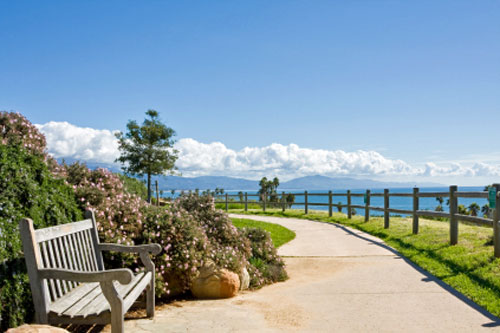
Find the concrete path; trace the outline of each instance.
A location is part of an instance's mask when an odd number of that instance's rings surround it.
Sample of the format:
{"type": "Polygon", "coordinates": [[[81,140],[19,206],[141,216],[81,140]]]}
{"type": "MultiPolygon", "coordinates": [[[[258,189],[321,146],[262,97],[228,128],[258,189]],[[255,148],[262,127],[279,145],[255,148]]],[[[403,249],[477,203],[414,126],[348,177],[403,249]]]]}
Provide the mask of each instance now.
{"type": "Polygon", "coordinates": [[[290,276],[288,281],[272,285],[253,292],[245,292],[232,299],[221,300],[176,302],[159,309],[154,320],[143,319],[126,321],[126,332],[286,332],[290,331],[309,332],[467,332],[500,331],[500,320],[467,299],[443,283],[411,264],[378,239],[364,233],[342,226],[296,219],[288,219],[272,217],[231,215],[235,217],[250,218],[280,224],[296,232],[296,239],[280,248],[279,253],[286,258],[287,270],[290,276]]]}

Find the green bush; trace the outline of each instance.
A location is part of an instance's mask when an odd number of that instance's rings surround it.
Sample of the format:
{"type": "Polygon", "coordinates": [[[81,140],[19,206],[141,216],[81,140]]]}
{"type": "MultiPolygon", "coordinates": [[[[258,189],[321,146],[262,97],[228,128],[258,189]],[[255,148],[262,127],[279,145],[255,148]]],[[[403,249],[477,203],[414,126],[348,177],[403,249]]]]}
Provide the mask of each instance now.
{"type": "MultiPolygon", "coordinates": [[[[157,277],[156,296],[163,297],[184,292],[189,288],[192,279],[207,260],[212,260],[220,267],[239,273],[243,267],[247,267],[251,277],[251,287],[257,287],[286,278],[283,262],[277,255],[268,234],[256,232],[242,232],[235,228],[227,214],[215,208],[213,198],[209,196],[200,196],[196,193],[183,195],[167,207],[157,207],[149,204],[142,198],[144,194],[140,183],[113,173],[106,169],[89,170],[84,164],[60,165],[46,153],[45,139],[37,129],[18,113],[0,112],[0,320],[1,332],[31,320],[34,312],[19,235],[18,222],[23,217],[32,217],[36,229],[82,219],[82,210],[94,208],[100,241],[132,245],[155,242],[162,245],[163,251],[155,259],[157,277]]],[[[142,268],[136,255],[129,254],[107,253],[105,259],[107,268],[130,267],[137,272],[142,268]]]]}
{"type": "Polygon", "coordinates": [[[140,197],[144,200],[147,200],[147,188],[144,181],[138,180],[140,179],[133,178],[123,174],[118,174],[118,175],[120,179],[123,183],[124,185],[125,191],[129,193],[134,194],[140,197]]]}
{"type": "Polygon", "coordinates": [[[252,255],[249,262],[248,270],[250,275],[250,285],[255,288],[257,288],[267,284],[286,280],[288,276],[285,269],[284,261],[277,255],[277,251],[272,242],[269,232],[256,228],[244,228],[243,233],[251,242],[252,255]]]}
{"type": "Polygon", "coordinates": [[[0,145],[0,271],[0,313],[1,317],[0,330],[4,331],[9,327],[14,327],[22,323],[33,314],[33,307],[19,233],[18,224],[20,219],[26,217],[32,218],[36,229],[82,219],[82,215],[77,205],[73,190],[67,185],[63,179],[56,179],[51,173],[42,157],[29,153],[18,145],[0,145]]]}

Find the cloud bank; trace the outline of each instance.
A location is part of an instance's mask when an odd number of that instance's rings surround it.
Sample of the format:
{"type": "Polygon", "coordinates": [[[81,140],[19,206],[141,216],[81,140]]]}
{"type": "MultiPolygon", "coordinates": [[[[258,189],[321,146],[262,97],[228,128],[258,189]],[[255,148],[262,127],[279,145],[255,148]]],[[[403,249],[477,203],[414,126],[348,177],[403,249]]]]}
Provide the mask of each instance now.
{"type": "MultiPolygon", "coordinates": [[[[302,148],[295,144],[284,145],[276,143],[263,147],[246,147],[238,151],[228,148],[221,142],[202,143],[190,138],[183,138],[176,143],[175,148],[179,150],[179,158],[176,165],[184,176],[221,175],[256,179],[263,176],[278,176],[284,179],[309,175],[344,176],[386,178],[390,176],[416,178],[463,177],[500,177],[500,165],[480,163],[465,165],[454,163],[444,166],[429,162],[423,167],[415,167],[401,160],[387,158],[375,151],[367,151],[361,150],[350,152],[339,150],[329,150],[302,148]]],[[[42,125],[36,125],[46,137],[49,152],[56,158],[70,158],[91,162],[112,164],[119,155],[118,144],[113,131],[79,127],[65,122],[50,122],[42,125]]]]}

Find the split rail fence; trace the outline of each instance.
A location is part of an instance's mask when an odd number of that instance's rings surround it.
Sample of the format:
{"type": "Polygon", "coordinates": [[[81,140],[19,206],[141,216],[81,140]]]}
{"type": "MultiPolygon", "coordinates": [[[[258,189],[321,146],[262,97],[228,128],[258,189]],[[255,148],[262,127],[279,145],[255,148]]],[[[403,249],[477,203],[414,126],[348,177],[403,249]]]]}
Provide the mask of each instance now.
{"type": "MultiPolygon", "coordinates": [[[[500,258],[500,184],[493,184],[495,196],[493,200],[495,207],[490,218],[458,214],[458,198],[483,198],[491,200],[489,191],[459,191],[455,185],[450,186],[448,192],[420,192],[418,188],[414,188],[412,193],[390,193],[389,189],[384,189],[384,193],[371,193],[370,189],[363,193],[352,193],[349,189],[344,193],[334,193],[330,191],[326,193],[308,193],[307,191],[299,193],[292,193],[295,197],[304,195],[304,202],[293,202],[293,206],[303,205],[305,214],[308,214],[310,206],[327,206],[330,218],[334,207],[347,207],[347,218],[352,219],[352,209],[363,209],[366,223],[370,218],[370,211],[379,211],[384,213],[384,228],[390,228],[390,213],[405,214],[412,216],[412,232],[417,235],[419,231],[419,217],[448,218],[449,222],[450,245],[458,244],[458,228],[459,220],[482,226],[489,226],[493,228],[494,255],[500,258]],[[426,210],[419,210],[419,199],[425,197],[436,197],[449,198],[449,212],[426,210]],[[413,205],[411,210],[390,208],[390,197],[413,197],[413,205]],[[369,200],[373,197],[384,197],[384,207],[371,206],[369,200]],[[328,203],[316,203],[309,200],[317,196],[328,196],[328,203]],[[347,204],[333,204],[333,197],[347,197],[347,204]],[[352,205],[352,197],[364,197],[364,205],[352,205]]],[[[255,197],[259,199],[260,195],[243,193],[243,201],[228,200],[232,197],[240,198],[240,194],[225,194],[223,200],[219,196],[215,202],[225,204],[225,210],[228,211],[229,204],[244,204],[244,210],[248,212],[248,204],[258,204],[262,206],[264,212],[269,205],[282,208],[283,213],[291,203],[286,202],[287,194],[283,191],[279,202],[268,203],[264,197],[262,201],[249,201],[249,197],[255,197]]]]}

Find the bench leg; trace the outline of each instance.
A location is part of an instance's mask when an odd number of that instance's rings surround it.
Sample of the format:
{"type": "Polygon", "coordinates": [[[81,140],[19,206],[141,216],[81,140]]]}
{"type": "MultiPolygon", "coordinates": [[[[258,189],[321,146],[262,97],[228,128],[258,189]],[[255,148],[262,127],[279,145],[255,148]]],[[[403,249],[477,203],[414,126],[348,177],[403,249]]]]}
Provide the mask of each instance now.
{"type": "Polygon", "coordinates": [[[104,295],[111,307],[111,329],[112,333],[124,333],[124,322],[123,301],[121,297],[117,292],[112,282],[101,282],[100,284],[104,295]]]}
{"type": "Polygon", "coordinates": [[[155,309],[155,290],[154,285],[155,287],[155,282],[154,271],[151,283],[148,286],[146,290],[146,303],[147,317],[152,318],[154,317],[155,309]]]}
{"type": "Polygon", "coordinates": [[[146,304],[147,316],[150,318],[154,317],[155,309],[155,266],[150,258],[148,253],[142,252],[140,256],[142,262],[146,268],[146,271],[151,272],[152,278],[151,276],[151,281],[146,290],[146,304]]]}

